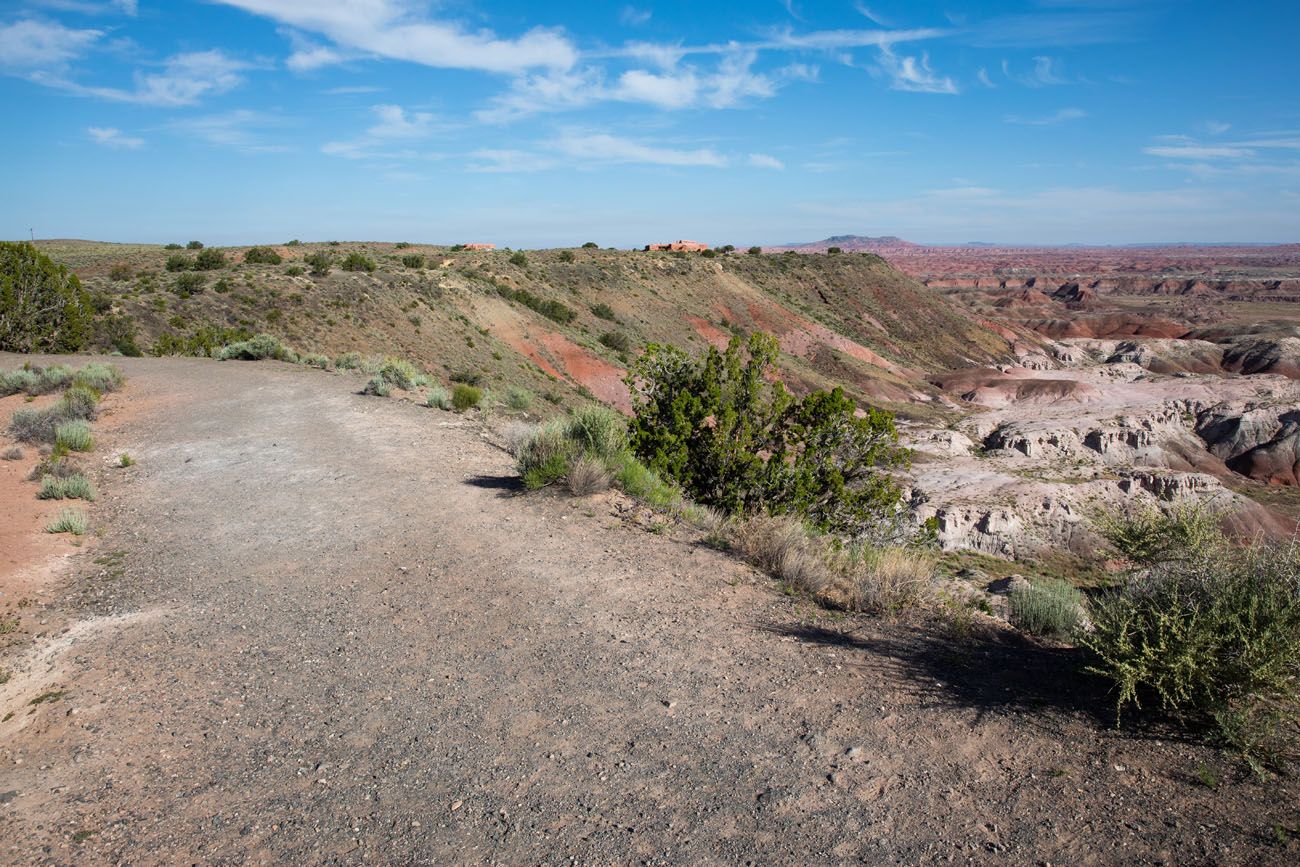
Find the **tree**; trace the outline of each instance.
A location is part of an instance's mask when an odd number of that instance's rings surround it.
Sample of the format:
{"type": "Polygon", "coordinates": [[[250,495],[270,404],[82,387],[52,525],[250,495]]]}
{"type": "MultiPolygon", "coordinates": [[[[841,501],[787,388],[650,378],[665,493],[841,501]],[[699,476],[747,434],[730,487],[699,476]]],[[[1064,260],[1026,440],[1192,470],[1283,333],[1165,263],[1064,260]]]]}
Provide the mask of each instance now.
{"type": "Polygon", "coordinates": [[[750,246],[747,251],[748,255],[761,255],[763,251],[761,246],[750,246]]]}
{"type": "Polygon", "coordinates": [[[35,352],[71,352],[83,348],[91,335],[93,320],[92,302],[76,275],[69,272],[66,267],[55,263],[30,243],[0,242],[0,350],[26,353],[35,352]]]}
{"type": "Polygon", "coordinates": [[[898,446],[892,413],[870,408],[859,418],[854,402],[838,388],[797,399],[768,375],[780,351],[774,337],[755,332],[746,343],[734,337],[724,353],[712,348],[698,361],[675,347],[652,344],[633,365],[626,380],[633,392],[634,419],[630,429],[631,447],[648,467],[680,484],[696,501],[731,513],[798,514],[820,529],[855,539],[870,536],[877,526],[894,526],[900,509],[901,491],[886,471],[905,464],[910,453],[898,446]]]}

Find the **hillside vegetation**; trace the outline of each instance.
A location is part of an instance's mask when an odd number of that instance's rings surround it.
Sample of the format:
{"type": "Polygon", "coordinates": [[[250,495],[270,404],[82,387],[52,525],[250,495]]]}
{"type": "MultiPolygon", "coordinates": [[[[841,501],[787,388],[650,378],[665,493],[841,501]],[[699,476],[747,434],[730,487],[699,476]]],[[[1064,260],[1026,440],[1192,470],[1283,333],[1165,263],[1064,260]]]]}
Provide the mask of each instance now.
{"type": "Polygon", "coordinates": [[[841,385],[855,401],[893,408],[905,415],[930,414],[937,392],[917,373],[998,361],[1008,356],[1008,341],[948,300],[902,274],[875,255],[692,255],[604,250],[476,251],[408,244],[321,243],[203,251],[71,241],[40,242],[41,250],[78,273],[97,306],[96,346],[129,354],[206,354],[222,344],[265,331],[302,351],[330,355],[349,352],[406,358],[440,376],[475,379],[490,387],[525,386],[565,403],[581,393],[626,409],[630,406],[624,379],[628,365],[648,343],[670,344],[697,351],[761,330],[776,335],[780,343],[779,374],[796,394],[841,385]]]}

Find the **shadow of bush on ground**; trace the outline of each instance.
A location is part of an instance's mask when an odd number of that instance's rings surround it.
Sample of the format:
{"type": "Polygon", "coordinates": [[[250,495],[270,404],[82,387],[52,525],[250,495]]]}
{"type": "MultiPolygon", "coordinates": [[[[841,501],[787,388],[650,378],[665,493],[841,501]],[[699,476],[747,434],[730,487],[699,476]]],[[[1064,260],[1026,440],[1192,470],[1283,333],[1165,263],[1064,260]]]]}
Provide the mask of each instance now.
{"type": "MultiPolygon", "coordinates": [[[[1047,645],[1010,630],[975,627],[970,633],[954,638],[933,622],[915,625],[898,624],[871,631],[829,628],[810,624],[763,625],[758,628],[800,641],[859,653],[896,668],[908,690],[926,705],[975,709],[981,721],[985,716],[1017,715],[1023,724],[1058,733],[1066,719],[1083,717],[1096,726],[1116,731],[1114,695],[1107,680],[1086,670],[1090,658],[1083,649],[1047,645]]],[[[1119,734],[1130,738],[1198,742],[1195,736],[1175,730],[1159,713],[1126,711],[1119,734]]]]}

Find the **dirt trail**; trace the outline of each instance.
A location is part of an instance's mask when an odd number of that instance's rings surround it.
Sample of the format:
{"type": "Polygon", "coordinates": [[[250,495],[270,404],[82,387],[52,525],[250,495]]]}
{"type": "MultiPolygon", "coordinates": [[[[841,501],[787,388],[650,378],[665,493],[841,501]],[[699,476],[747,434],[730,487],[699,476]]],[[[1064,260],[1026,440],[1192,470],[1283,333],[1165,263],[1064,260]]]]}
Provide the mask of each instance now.
{"type": "Polygon", "coordinates": [[[1063,655],[1029,646],[936,642],[907,627],[830,618],[776,593],[769,582],[723,554],[626,524],[605,501],[514,494],[509,459],[460,416],[396,401],[357,396],[357,380],[281,364],[122,359],[131,384],[121,399],[142,409],[103,422],[103,438],[140,462],[106,483],[94,516],[106,535],[75,561],[52,612],[72,625],[5,652],[5,665],[33,657],[60,700],[29,705],[7,692],[0,730],[0,860],[9,863],[552,863],[1113,862],[1289,862],[1297,849],[1272,841],[1274,823],[1295,827],[1296,785],[1229,781],[1216,794],[1196,781],[1197,764],[1221,765],[1211,750],[1115,733],[1096,720],[1100,699],[1059,678],[1063,655]]]}

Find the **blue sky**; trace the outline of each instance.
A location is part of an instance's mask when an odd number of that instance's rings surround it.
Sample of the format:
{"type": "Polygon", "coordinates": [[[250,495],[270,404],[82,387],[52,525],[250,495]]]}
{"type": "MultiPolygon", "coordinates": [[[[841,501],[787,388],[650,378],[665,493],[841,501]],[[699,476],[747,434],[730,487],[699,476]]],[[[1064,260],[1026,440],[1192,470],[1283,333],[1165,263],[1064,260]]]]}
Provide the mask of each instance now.
{"type": "Polygon", "coordinates": [[[0,98],[4,104],[2,237],[77,237],[124,241],[206,240],[211,243],[343,239],[445,242],[488,240],[510,246],[629,245],[686,237],[735,245],[819,239],[831,234],[893,234],[918,242],[1119,243],[1174,241],[1300,241],[1300,3],[1169,0],[1010,0],[991,2],[751,0],[745,3],[639,2],[620,4],[383,0],[239,0],[161,3],[150,0],[21,0],[0,3],[0,98]]]}

